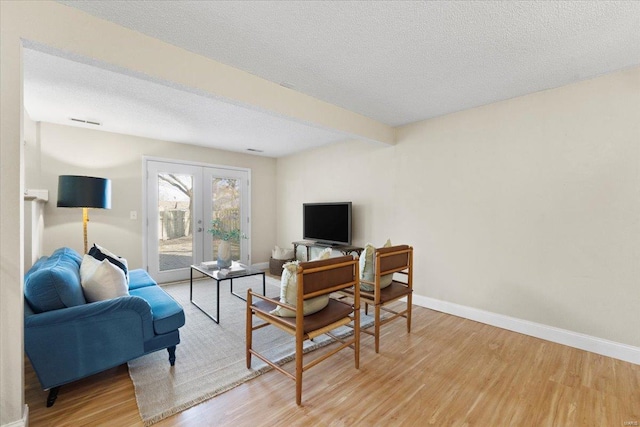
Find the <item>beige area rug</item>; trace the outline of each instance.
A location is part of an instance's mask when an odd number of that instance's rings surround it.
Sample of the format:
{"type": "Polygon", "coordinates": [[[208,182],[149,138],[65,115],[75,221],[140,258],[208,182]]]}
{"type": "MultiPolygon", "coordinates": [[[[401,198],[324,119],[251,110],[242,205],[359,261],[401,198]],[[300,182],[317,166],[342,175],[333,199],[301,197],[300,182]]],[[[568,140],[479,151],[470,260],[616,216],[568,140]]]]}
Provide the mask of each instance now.
{"type": "MultiPolygon", "coordinates": [[[[253,356],[251,369],[246,369],[245,348],[245,327],[246,303],[229,292],[229,281],[220,284],[220,324],[216,324],[189,301],[189,282],[174,284],[162,287],[183,306],[187,323],[180,329],[181,343],[177,346],[175,367],[169,366],[167,350],[159,351],[128,362],[129,373],[134,385],[137,403],[142,420],[148,426],[222,393],[271,369],[262,361],[253,356]]],[[[294,337],[274,327],[267,327],[254,331],[254,347],[282,365],[293,359],[294,337]]],[[[215,315],[215,282],[202,280],[194,283],[194,299],[199,305],[215,315]]],[[[234,291],[243,296],[248,288],[262,292],[262,276],[234,279],[234,291]]],[[[325,335],[304,343],[306,352],[328,344],[332,341],[325,335]]],[[[279,296],[279,281],[267,277],[267,295],[273,297],[279,296]]],[[[373,322],[372,318],[363,314],[361,324],[365,327],[373,322]]],[[[347,335],[353,332],[349,327],[343,327],[339,334],[347,335]]]]}

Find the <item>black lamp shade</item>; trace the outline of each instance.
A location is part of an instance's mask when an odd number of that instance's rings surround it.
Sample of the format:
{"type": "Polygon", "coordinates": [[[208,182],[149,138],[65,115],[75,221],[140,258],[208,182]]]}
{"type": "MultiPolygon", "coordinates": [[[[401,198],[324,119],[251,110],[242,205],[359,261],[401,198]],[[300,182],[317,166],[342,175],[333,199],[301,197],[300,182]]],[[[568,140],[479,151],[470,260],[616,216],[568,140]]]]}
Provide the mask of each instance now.
{"type": "Polygon", "coordinates": [[[111,180],[102,178],[83,176],[63,175],[59,177],[57,207],[105,208],[106,209],[111,209],[111,180]]]}

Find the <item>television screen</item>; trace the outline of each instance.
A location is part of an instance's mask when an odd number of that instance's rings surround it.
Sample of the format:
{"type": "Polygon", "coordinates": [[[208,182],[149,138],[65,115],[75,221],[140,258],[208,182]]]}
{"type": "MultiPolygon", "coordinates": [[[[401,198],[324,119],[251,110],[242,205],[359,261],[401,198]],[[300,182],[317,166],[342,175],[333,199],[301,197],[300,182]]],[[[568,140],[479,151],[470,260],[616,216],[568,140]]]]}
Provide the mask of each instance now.
{"type": "Polygon", "coordinates": [[[351,245],[351,218],[352,206],[351,202],[337,202],[335,203],[307,203],[303,204],[303,238],[307,240],[312,240],[323,243],[351,245]]]}

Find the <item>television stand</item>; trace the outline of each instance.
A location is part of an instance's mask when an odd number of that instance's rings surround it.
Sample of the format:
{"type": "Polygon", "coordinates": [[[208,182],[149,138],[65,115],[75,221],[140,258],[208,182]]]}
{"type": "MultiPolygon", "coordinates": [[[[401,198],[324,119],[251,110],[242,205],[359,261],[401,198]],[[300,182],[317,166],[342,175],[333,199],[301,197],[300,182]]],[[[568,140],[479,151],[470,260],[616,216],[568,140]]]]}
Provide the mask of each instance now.
{"type": "Polygon", "coordinates": [[[323,248],[330,247],[335,250],[340,252],[344,255],[348,255],[354,252],[359,256],[364,249],[363,247],[351,246],[353,245],[333,244],[325,243],[307,240],[300,241],[296,241],[292,242],[294,247],[294,258],[297,254],[297,250],[298,246],[304,246],[306,249],[306,260],[310,260],[310,247],[319,247],[323,248]]]}

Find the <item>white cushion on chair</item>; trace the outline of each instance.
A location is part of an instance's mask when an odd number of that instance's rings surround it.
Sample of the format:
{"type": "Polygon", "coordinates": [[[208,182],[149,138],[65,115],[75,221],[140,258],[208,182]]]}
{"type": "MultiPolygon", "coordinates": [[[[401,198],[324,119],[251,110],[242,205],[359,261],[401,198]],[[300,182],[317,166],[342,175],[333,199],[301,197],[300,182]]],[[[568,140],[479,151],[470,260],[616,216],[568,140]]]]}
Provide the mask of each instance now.
{"type": "MultiPolygon", "coordinates": [[[[297,270],[299,262],[293,261],[283,265],[283,273],[281,277],[281,288],[280,301],[293,306],[297,306],[297,270]]],[[[304,301],[303,310],[303,315],[313,314],[325,308],[329,302],[329,294],[312,298],[304,301]]],[[[280,306],[269,313],[283,317],[296,317],[296,312],[280,306]]],[[[324,249],[313,261],[317,260],[328,259],[332,251],[330,247],[324,249]]]]}
{"type": "MultiPolygon", "coordinates": [[[[360,279],[365,280],[373,283],[375,278],[374,261],[376,248],[371,243],[367,243],[359,259],[360,263],[360,279]]],[[[393,274],[391,274],[380,277],[380,285],[381,289],[390,285],[393,279],[393,274]]],[[[361,282],[360,286],[361,290],[370,292],[374,291],[374,286],[361,282]]],[[[392,245],[390,239],[387,240],[383,247],[391,247],[392,245]]]]}

